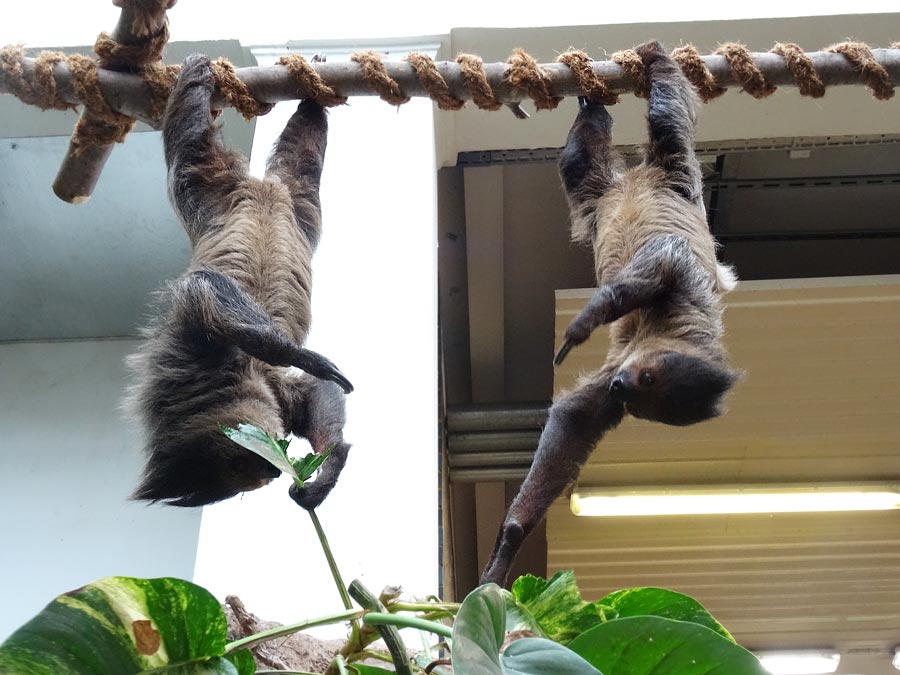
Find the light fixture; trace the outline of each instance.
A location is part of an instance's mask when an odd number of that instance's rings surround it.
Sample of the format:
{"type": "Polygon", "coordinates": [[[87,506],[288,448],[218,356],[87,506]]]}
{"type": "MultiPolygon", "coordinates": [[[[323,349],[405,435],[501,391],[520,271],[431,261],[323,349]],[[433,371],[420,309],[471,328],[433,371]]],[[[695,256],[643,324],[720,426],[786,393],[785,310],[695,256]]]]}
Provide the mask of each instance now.
{"type": "Polygon", "coordinates": [[[840,654],[833,651],[807,650],[798,650],[796,651],[777,651],[757,652],[756,654],[764,668],[774,675],[817,675],[833,673],[837,670],[840,660],[840,654]]]}
{"type": "Polygon", "coordinates": [[[570,504],[572,512],[579,516],[631,516],[721,514],[794,513],[810,512],[886,510],[900,508],[900,486],[882,483],[861,482],[810,486],[806,484],[774,484],[695,486],[673,486],[649,488],[610,487],[602,488],[579,488],[571,495],[570,504]]]}

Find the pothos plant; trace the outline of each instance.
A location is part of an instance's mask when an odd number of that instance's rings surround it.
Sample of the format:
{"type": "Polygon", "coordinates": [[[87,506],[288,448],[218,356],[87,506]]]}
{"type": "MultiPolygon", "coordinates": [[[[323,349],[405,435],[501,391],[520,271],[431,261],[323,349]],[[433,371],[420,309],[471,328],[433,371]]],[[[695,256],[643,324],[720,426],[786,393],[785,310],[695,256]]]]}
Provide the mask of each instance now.
{"type": "MultiPolygon", "coordinates": [[[[389,590],[377,598],[357,581],[345,587],[316,513],[309,511],[344,606],[344,611],[283,626],[229,642],[225,615],[218,601],[205,589],[187,581],[171,578],[148,579],[107,577],[60,596],[0,645],[0,675],[146,675],[160,673],[184,675],[245,675],[291,671],[258,671],[250,648],[316,626],[340,623],[349,624],[349,638],[326,671],[327,675],[383,675],[387,673],[457,675],[761,675],[768,673],[697,601],[685,595],[661,588],[635,588],[614,592],[595,602],[583,601],[571,571],[559,572],[548,580],[529,575],[518,578],[508,591],[490,583],[475,589],[460,603],[447,603],[435,598],[412,602],[389,590]],[[412,658],[397,628],[419,629],[423,637],[421,650],[412,658]],[[359,663],[366,659],[381,660],[383,667],[359,663]],[[387,650],[374,647],[380,637],[387,650]]],[[[326,458],[314,455],[292,460],[287,453],[288,441],[275,439],[249,424],[223,430],[232,440],[262,456],[287,473],[301,488],[326,458]]]]}

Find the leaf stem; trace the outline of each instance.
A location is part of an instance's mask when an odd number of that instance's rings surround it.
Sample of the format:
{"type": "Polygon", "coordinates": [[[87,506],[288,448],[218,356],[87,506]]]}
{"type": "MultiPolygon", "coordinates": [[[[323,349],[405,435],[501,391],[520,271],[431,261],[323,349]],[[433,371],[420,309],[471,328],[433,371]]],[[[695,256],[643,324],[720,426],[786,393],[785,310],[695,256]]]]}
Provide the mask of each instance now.
{"type": "Polygon", "coordinates": [[[452,637],[452,629],[445,625],[415,617],[405,616],[393,614],[377,612],[369,612],[362,617],[363,623],[372,626],[387,625],[404,628],[414,628],[431,632],[446,638],[452,637]]]}
{"type": "Polygon", "coordinates": [[[459,610],[460,603],[456,603],[442,602],[438,603],[432,602],[422,602],[420,603],[399,601],[387,603],[387,609],[392,613],[400,611],[421,612],[429,613],[434,612],[444,612],[454,614],[459,610]]]}
{"type": "MultiPolygon", "coordinates": [[[[311,509],[307,511],[311,519],[336,586],[344,606],[346,610],[351,610],[353,606],[345,584],[343,580],[330,547],[329,543],[315,510],[311,509]]],[[[358,635],[360,628],[358,621],[355,619],[351,621],[353,638],[358,635]]]]}
{"type": "Polygon", "coordinates": [[[309,628],[347,621],[356,621],[364,614],[366,610],[348,610],[343,612],[303,621],[288,625],[276,627],[229,643],[225,646],[224,654],[228,654],[242,648],[250,648],[267,641],[292,634],[309,628]]]}

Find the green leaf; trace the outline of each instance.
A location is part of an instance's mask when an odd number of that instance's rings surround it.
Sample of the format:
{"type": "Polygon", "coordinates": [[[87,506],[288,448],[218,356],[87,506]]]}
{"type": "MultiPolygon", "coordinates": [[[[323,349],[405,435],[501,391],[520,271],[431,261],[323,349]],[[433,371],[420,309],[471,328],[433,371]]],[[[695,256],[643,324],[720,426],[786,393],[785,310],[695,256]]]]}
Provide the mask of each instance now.
{"type": "Polygon", "coordinates": [[[530,575],[526,575],[516,580],[511,589],[516,601],[527,609],[537,622],[546,636],[554,641],[566,644],[577,636],[604,621],[604,616],[597,605],[583,601],[571,570],[557,572],[549,581],[530,575]]]}
{"type": "Polygon", "coordinates": [[[584,659],[568,648],[550,640],[539,638],[524,638],[513,642],[501,655],[501,664],[506,675],[545,675],[551,673],[555,675],[603,675],[584,659]]]}
{"type": "Polygon", "coordinates": [[[301,483],[307,481],[312,475],[326,460],[331,452],[321,454],[310,453],[302,458],[294,459],[290,460],[293,467],[296,473],[296,480],[299,480],[301,483]]]}
{"type": "Polygon", "coordinates": [[[225,655],[224,658],[231,662],[235,667],[239,675],[253,675],[256,671],[256,663],[254,657],[249,649],[241,649],[225,655]]]}
{"type": "Polygon", "coordinates": [[[545,675],[550,672],[556,675],[602,675],[583,659],[562,645],[540,638],[524,638],[513,642],[501,656],[499,652],[506,635],[506,603],[500,588],[494,584],[487,584],[476,589],[467,596],[461,605],[454,622],[451,652],[454,672],[484,675],[545,675]]]}
{"type": "Polygon", "coordinates": [[[396,675],[395,671],[373,666],[361,664],[348,664],[347,669],[348,671],[357,675],[396,675]]]}
{"type": "Polygon", "coordinates": [[[710,675],[769,675],[757,659],[748,651],[705,626],[653,616],[626,617],[602,624],[579,636],[569,644],[569,648],[607,675],[710,675]]]}
{"type": "Polygon", "coordinates": [[[511,592],[500,589],[506,604],[506,632],[521,631],[527,631],[531,633],[536,637],[546,637],[546,636],[541,626],[525,605],[519,602],[511,592]]]}
{"type": "Polygon", "coordinates": [[[451,652],[454,672],[467,673],[477,673],[485,675],[501,674],[499,651],[505,636],[506,606],[499,588],[496,584],[487,584],[477,588],[467,595],[460,607],[454,622],[451,652]]]}
{"type": "Polygon", "coordinates": [[[106,577],[75,591],[59,596],[35,617],[12,634],[0,647],[0,672],[36,675],[78,675],[90,673],[112,673],[130,675],[163,668],[179,673],[217,673],[232,675],[250,673],[254,670],[238,669],[222,656],[226,642],[226,619],[218,601],[206,590],[189,582],[173,578],[141,579],[122,577],[106,577]]]}
{"type": "Polygon", "coordinates": [[[698,601],[689,596],[666,589],[650,587],[644,587],[617,591],[608,595],[599,601],[597,605],[606,605],[614,609],[620,618],[650,615],[699,624],[708,627],[734,643],[734,638],[698,601]]]}
{"type": "Polygon", "coordinates": [[[276,439],[255,425],[244,423],[240,423],[236,429],[224,426],[219,427],[227,437],[236,443],[262,457],[279,469],[293,478],[298,478],[294,468],[288,458],[286,450],[290,441],[283,439],[276,439]]]}

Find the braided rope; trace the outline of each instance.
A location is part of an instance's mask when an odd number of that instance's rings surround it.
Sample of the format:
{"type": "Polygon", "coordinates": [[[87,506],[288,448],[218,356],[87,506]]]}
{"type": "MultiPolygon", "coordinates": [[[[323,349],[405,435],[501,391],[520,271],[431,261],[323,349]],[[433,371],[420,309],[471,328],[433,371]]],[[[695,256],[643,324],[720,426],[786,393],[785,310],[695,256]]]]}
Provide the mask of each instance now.
{"type": "Polygon", "coordinates": [[[388,75],[383,63],[381,55],[373,51],[364,51],[351,54],[351,60],[359,64],[362,77],[372,89],[378,93],[380,98],[389,104],[397,106],[407,103],[410,99],[404,95],[398,83],[388,75]]]}
{"type": "Polygon", "coordinates": [[[777,88],[767,83],[763,74],[754,62],[748,49],[740,43],[726,43],[718,48],[715,53],[725,56],[733,75],[742,85],[743,90],[755,98],[760,99],[765,98],[774,93],[777,88]]]}
{"type": "Polygon", "coordinates": [[[525,93],[533,100],[537,110],[548,110],[555,109],[564,97],[552,96],[549,89],[549,78],[534,58],[518,47],[509,58],[505,76],[506,81],[514,88],[525,93]]]}
{"type": "Polygon", "coordinates": [[[275,104],[260,101],[253,97],[246,85],[236,75],[234,66],[228,59],[221,57],[215,61],[211,62],[211,67],[215,84],[219,88],[227,103],[239,111],[245,119],[249,120],[257,116],[265,115],[273,108],[275,104]]]}
{"type": "Polygon", "coordinates": [[[448,85],[431,57],[426,54],[415,52],[410,52],[405,59],[415,70],[419,80],[431,99],[435,102],[440,110],[451,111],[460,109],[465,105],[465,101],[452,96],[448,85]]]}
{"type": "Polygon", "coordinates": [[[777,43],[770,51],[784,58],[800,91],[801,95],[819,98],[825,95],[825,86],[815,69],[811,60],[798,45],[791,43],[777,43]]]}
{"type": "Polygon", "coordinates": [[[565,64],[571,69],[579,84],[580,89],[591,102],[613,105],[618,102],[618,96],[610,91],[604,79],[596,74],[591,66],[592,60],[584,51],[574,49],[570,49],[557,57],[557,62],[565,64]]]}
{"type": "Polygon", "coordinates": [[[699,96],[704,103],[719,97],[726,92],[726,88],[719,86],[697,49],[693,45],[689,44],[675,49],[672,53],[672,57],[679,65],[682,71],[698,92],[699,96]]]}
{"type": "Polygon", "coordinates": [[[864,81],[872,92],[874,97],[879,100],[888,100],[894,96],[894,86],[891,78],[886,70],[874,57],[868,45],[861,42],[848,41],[827,47],[827,51],[841,54],[852,63],[854,67],[862,76],[864,81]]]}
{"type": "Polygon", "coordinates": [[[642,98],[649,98],[650,92],[650,86],[642,59],[634,49],[626,49],[614,53],[611,58],[616,63],[622,67],[626,74],[632,82],[635,96],[642,98]]]}
{"type": "Polygon", "coordinates": [[[331,107],[346,104],[347,97],[338,95],[333,88],[326,84],[320,75],[305,58],[298,54],[288,54],[280,57],[277,63],[286,67],[297,88],[298,98],[309,98],[326,107],[331,107]]]}
{"type": "Polygon", "coordinates": [[[460,67],[463,80],[476,106],[481,110],[495,111],[501,108],[504,104],[496,98],[485,74],[483,61],[480,56],[469,54],[460,54],[455,58],[460,67]]]}

